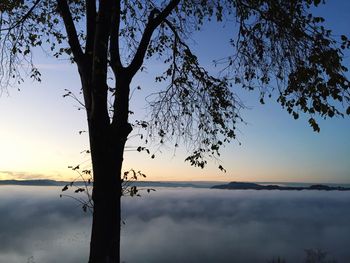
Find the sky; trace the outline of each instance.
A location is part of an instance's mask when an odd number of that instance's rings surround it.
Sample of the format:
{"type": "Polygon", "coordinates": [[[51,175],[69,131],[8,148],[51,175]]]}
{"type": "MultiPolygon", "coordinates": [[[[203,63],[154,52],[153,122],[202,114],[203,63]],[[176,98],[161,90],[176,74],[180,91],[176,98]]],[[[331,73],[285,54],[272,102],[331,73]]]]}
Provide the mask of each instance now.
{"type": "MultiPolygon", "coordinates": [[[[350,209],[350,192],[328,191],[272,191],[199,189],[187,188],[160,188],[150,194],[143,193],[141,198],[126,197],[122,199],[122,216],[125,223],[121,229],[121,258],[123,262],[145,263],[174,262],[233,262],[248,263],[252,262],[263,263],[269,262],[280,257],[289,262],[305,262],[305,249],[317,249],[328,253],[327,258],[330,262],[349,262],[350,254],[348,247],[350,240],[350,209]]],[[[69,262],[73,263],[86,262],[88,258],[91,217],[88,213],[84,213],[76,201],[66,198],[59,198],[60,187],[49,187],[1,186],[0,197],[0,237],[2,241],[0,248],[0,262],[15,263],[19,262],[40,263],[69,262]]]]}
{"type": "MultiPolygon", "coordinates": [[[[350,118],[336,118],[320,122],[321,131],[318,135],[310,128],[305,116],[296,121],[276,103],[276,98],[268,99],[265,105],[259,105],[257,93],[246,93],[236,88],[242,99],[249,108],[242,113],[247,125],[238,126],[240,132],[238,136],[241,145],[236,142],[226,146],[222,153],[220,160],[227,172],[222,174],[217,168],[219,164],[211,160],[205,169],[195,168],[184,162],[186,151],[182,146],[175,152],[173,148],[166,146],[157,151],[155,159],[150,159],[147,154],[134,151],[125,151],[124,171],[131,168],[145,172],[148,180],[183,181],[231,181],[320,182],[350,183],[350,118]]],[[[79,131],[86,130],[86,115],[82,110],[78,110],[78,104],[70,98],[63,98],[65,88],[79,93],[80,83],[76,67],[65,60],[57,60],[46,55],[38,49],[33,56],[42,74],[42,83],[36,83],[28,79],[25,83],[15,88],[9,88],[0,98],[0,179],[34,179],[43,178],[59,180],[71,180],[77,176],[67,166],[79,164],[89,167],[89,158],[82,151],[88,149],[88,139],[86,133],[79,135],[79,131]]],[[[229,52],[227,33],[232,31],[228,24],[219,30],[213,25],[209,25],[204,31],[193,36],[194,41],[192,45],[201,61],[209,70],[215,70],[211,62],[229,52]]],[[[331,1],[315,12],[326,17],[326,24],[337,34],[350,34],[349,23],[350,1],[331,1]]],[[[159,62],[153,61],[147,67],[147,73],[138,74],[132,83],[132,87],[141,86],[142,90],[136,93],[131,102],[131,110],[135,111],[138,119],[146,115],[144,97],[152,92],[154,75],[163,67],[159,62]]],[[[138,146],[135,141],[128,141],[128,147],[138,146]]]]}

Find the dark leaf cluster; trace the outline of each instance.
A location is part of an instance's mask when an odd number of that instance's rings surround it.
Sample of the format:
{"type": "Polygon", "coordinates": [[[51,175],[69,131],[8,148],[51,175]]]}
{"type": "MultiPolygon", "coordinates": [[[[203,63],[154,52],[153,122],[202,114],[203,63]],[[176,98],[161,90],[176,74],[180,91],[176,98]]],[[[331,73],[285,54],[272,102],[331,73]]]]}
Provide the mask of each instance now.
{"type": "Polygon", "coordinates": [[[292,1],[261,1],[244,0],[235,2],[236,14],[236,20],[239,27],[238,37],[230,41],[234,49],[234,54],[225,61],[217,61],[218,64],[224,62],[227,67],[228,74],[234,82],[249,90],[259,90],[261,95],[260,102],[264,104],[264,97],[276,90],[278,101],[296,120],[301,112],[309,116],[309,123],[315,131],[319,131],[315,116],[320,116],[324,118],[349,114],[350,94],[350,83],[346,75],[348,69],[344,65],[343,59],[345,50],[350,48],[348,39],[344,34],[338,39],[333,36],[331,30],[326,29],[323,23],[325,18],[314,16],[310,13],[310,7],[319,5],[321,1],[298,0],[292,1]]]}

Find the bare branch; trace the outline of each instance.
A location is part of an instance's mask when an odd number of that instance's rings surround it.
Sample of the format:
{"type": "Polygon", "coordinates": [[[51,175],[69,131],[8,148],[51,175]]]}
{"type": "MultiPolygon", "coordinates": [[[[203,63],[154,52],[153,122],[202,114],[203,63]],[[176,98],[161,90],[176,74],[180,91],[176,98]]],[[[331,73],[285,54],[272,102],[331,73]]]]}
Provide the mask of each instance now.
{"type": "Polygon", "coordinates": [[[128,68],[133,76],[138,71],[142,65],[145,55],[153,33],[156,28],[158,27],[180,2],[180,0],[173,0],[169,2],[169,3],[164,9],[161,13],[159,10],[155,9],[152,10],[149,16],[148,20],[148,24],[147,24],[141,39],[140,43],[133,60],[132,61],[128,68]]]}
{"type": "Polygon", "coordinates": [[[93,50],[93,44],[95,36],[95,30],[96,10],[96,0],[86,0],[86,43],[85,52],[87,55],[91,55],[93,50]]]}
{"type": "Polygon", "coordinates": [[[36,0],[33,5],[23,17],[12,25],[10,27],[6,28],[1,28],[0,31],[10,31],[15,28],[24,23],[27,18],[28,20],[28,18],[36,7],[40,2],[42,0],[36,0]]]}
{"type": "Polygon", "coordinates": [[[114,2],[113,9],[111,26],[110,45],[110,51],[111,61],[110,63],[113,70],[116,75],[118,71],[122,68],[122,65],[120,57],[119,42],[120,17],[120,0],[114,2]]]}
{"type": "Polygon", "coordinates": [[[68,5],[67,0],[57,0],[59,11],[63,19],[68,37],[68,41],[70,46],[73,53],[74,58],[80,68],[82,66],[83,54],[79,40],[77,34],[76,28],[74,24],[70,10],[68,5]]]}

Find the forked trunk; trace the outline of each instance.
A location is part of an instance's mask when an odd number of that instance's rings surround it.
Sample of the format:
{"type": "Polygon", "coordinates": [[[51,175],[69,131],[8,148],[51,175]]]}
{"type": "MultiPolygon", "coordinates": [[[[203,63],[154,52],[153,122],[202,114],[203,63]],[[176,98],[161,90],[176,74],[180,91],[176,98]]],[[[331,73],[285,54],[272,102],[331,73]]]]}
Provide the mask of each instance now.
{"type": "MultiPolygon", "coordinates": [[[[99,110],[98,106],[88,120],[89,126],[89,131],[91,155],[92,160],[94,181],[92,198],[94,202],[92,231],[91,238],[89,263],[115,263],[120,262],[120,234],[121,212],[121,195],[122,191],[121,178],[121,173],[124,149],[127,138],[132,130],[131,126],[128,122],[128,115],[129,81],[119,81],[117,88],[118,92],[116,95],[117,105],[112,122],[110,120],[108,114],[105,110],[99,110]]],[[[107,107],[101,107],[101,109],[105,109],[107,107]]],[[[97,99],[95,102],[100,103],[97,99]]]]}

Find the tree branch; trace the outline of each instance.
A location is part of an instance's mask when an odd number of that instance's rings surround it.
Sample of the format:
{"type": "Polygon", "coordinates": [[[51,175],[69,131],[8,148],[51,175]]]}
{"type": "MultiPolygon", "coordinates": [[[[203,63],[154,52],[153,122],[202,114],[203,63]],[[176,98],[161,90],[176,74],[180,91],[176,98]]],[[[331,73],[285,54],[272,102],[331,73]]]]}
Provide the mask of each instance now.
{"type": "Polygon", "coordinates": [[[132,75],[136,74],[136,73],[140,68],[141,67],[149,44],[153,33],[155,29],[159,26],[178,4],[179,4],[180,0],[171,0],[167,6],[165,7],[163,11],[159,12],[159,10],[155,9],[152,10],[149,16],[148,21],[140,42],[139,46],[133,59],[131,63],[128,68],[128,69],[132,75]]]}
{"type": "Polygon", "coordinates": [[[58,0],[57,2],[59,11],[63,19],[68,37],[68,41],[70,46],[73,53],[74,59],[77,63],[79,68],[80,67],[82,66],[83,55],[84,55],[78,38],[77,33],[72,17],[67,1],[68,0],[58,0]]]}
{"type": "Polygon", "coordinates": [[[188,50],[190,50],[189,46],[183,41],[182,40],[175,27],[168,19],[164,19],[164,22],[170,29],[174,34],[174,35],[178,42],[182,45],[188,50]]]}
{"type": "Polygon", "coordinates": [[[108,43],[110,35],[111,17],[112,8],[113,4],[113,0],[100,0],[99,2],[98,11],[96,19],[96,25],[94,43],[93,49],[92,66],[91,86],[92,88],[92,102],[91,115],[94,120],[104,124],[103,125],[109,124],[109,118],[107,106],[107,94],[108,90],[107,81],[108,52],[108,43]]]}
{"type": "Polygon", "coordinates": [[[86,41],[85,52],[88,56],[92,55],[94,39],[95,37],[95,30],[96,10],[96,0],[86,0],[86,41]]]}
{"type": "Polygon", "coordinates": [[[113,71],[116,76],[118,74],[117,73],[122,67],[119,48],[119,39],[120,19],[120,0],[114,2],[112,12],[111,30],[110,37],[110,45],[109,49],[111,58],[111,62],[110,63],[113,71]]]}
{"type": "Polygon", "coordinates": [[[9,31],[15,28],[19,25],[21,24],[28,18],[35,8],[39,3],[42,0],[36,0],[34,4],[33,5],[23,17],[15,23],[9,27],[7,28],[1,29],[0,31],[9,31]]]}

